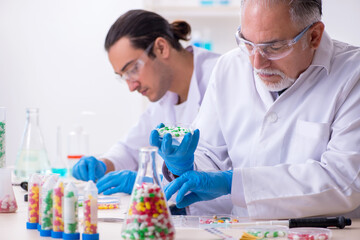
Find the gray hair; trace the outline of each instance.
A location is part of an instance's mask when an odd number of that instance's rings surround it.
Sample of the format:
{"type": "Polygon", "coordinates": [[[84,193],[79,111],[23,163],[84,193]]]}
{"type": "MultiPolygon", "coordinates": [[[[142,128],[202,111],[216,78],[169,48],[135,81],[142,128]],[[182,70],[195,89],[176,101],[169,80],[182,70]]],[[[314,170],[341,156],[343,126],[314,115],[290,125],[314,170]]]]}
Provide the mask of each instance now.
{"type": "Polygon", "coordinates": [[[322,10],[322,0],[241,0],[241,11],[243,12],[245,4],[250,1],[257,2],[261,4],[264,4],[268,6],[279,3],[287,3],[289,6],[289,11],[291,18],[292,22],[301,28],[303,28],[312,23],[317,22],[321,20],[322,10]]]}

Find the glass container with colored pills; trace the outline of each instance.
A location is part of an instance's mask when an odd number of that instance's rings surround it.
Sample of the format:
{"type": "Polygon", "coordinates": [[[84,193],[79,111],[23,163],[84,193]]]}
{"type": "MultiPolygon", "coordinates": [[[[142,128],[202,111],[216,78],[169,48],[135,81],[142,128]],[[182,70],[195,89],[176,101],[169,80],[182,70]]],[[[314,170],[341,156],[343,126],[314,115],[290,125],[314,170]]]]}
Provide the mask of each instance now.
{"type": "Polygon", "coordinates": [[[291,240],[330,240],[332,236],[332,233],[330,229],[322,228],[305,228],[299,227],[301,228],[290,228],[288,235],[288,239],[291,240]]]}
{"type": "Polygon", "coordinates": [[[287,240],[288,232],[289,228],[285,226],[277,225],[257,225],[255,226],[251,226],[247,227],[244,229],[247,233],[252,235],[258,238],[259,239],[264,239],[281,240],[287,240]]]}
{"type": "Polygon", "coordinates": [[[162,188],[161,181],[156,165],[156,155],[158,148],[156,147],[145,147],[140,149],[140,154],[139,168],[130,200],[128,209],[126,219],[122,226],[122,231],[121,235],[122,239],[132,239],[136,240],[145,239],[166,239],[171,240],[175,239],[175,230],[165,196],[162,188]]]}
{"type": "Polygon", "coordinates": [[[172,141],[173,145],[179,145],[186,134],[189,133],[193,134],[193,131],[190,125],[191,124],[180,123],[177,123],[173,124],[162,124],[155,129],[158,131],[160,139],[162,139],[167,133],[171,134],[172,138],[172,141]]]}

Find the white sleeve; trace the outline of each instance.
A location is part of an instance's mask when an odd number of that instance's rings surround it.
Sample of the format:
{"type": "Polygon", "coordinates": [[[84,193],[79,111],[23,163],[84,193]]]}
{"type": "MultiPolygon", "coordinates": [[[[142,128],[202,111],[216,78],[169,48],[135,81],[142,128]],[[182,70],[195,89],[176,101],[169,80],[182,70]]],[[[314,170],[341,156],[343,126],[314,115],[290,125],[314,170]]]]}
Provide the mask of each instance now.
{"type": "Polygon", "coordinates": [[[152,126],[151,118],[152,106],[151,108],[151,104],[146,111],[142,114],[139,120],[135,126],[130,129],[125,138],[119,141],[112,146],[109,151],[102,155],[101,158],[105,158],[111,161],[114,165],[116,171],[125,169],[132,170],[137,170],[138,166],[138,150],[142,147],[149,146],[149,138],[151,131],[155,126],[152,126]]]}

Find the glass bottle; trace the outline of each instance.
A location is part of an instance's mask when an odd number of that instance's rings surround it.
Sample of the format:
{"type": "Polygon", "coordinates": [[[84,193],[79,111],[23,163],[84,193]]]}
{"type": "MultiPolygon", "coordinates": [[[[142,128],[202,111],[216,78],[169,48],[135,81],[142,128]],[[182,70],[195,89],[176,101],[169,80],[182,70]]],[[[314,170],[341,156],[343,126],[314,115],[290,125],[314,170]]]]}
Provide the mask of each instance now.
{"type": "Polygon", "coordinates": [[[122,227],[122,233],[121,235],[123,239],[166,239],[171,240],[175,238],[175,230],[170,213],[162,187],[160,178],[156,166],[156,157],[157,147],[145,147],[140,149],[139,158],[140,156],[140,164],[130,200],[129,206],[125,222],[122,227]]]}
{"type": "Polygon", "coordinates": [[[32,173],[39,173],[43,174],[50,173],[50,164],[45,147],[43,137],[40,129],[39,122],[39,109],[35,108],[28,108],[26,111],[26,123],[24,133],[22,139],[21,145],[18,154],[16,163],[15,174],[20,180],[28,180],[32,173]]]}

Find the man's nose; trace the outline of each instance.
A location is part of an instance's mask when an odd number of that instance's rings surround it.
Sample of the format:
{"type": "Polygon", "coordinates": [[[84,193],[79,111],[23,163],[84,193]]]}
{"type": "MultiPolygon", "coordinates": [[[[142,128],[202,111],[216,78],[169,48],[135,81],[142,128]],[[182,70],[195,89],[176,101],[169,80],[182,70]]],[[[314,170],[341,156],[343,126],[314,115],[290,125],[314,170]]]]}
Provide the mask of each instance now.
{"type": "Polygon", "coordinates": [[[140,85],[139,81],[127,81],[128,86],[130,91],[132,92],[136,90],[137,90],[140,85]]]}
{"type": "Polygon", "coordinates": [[[254,48],[254,53],[252,57],[252,64],[254,68],[258,69],[262,69],[270,66],[270,60],[265,56],[261,50],[256,48],[255,50],[254,48]]]}

